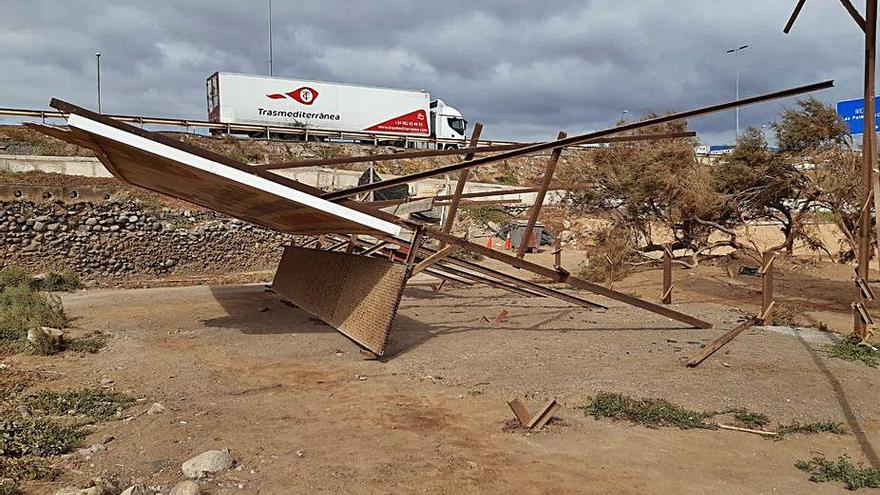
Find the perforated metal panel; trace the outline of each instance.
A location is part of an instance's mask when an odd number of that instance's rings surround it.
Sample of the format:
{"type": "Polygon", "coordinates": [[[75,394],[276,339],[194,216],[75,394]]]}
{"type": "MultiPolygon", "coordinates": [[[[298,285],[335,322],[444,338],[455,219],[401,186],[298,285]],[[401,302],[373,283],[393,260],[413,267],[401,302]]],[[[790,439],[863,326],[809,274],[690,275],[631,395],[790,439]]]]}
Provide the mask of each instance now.
{"type": "Polygon", "coordinates": [[[379,355],[383,355],[394,317],[397,311],[406,279],[406,266],[375,258],[368,258],[341,252],[330,252],[289,246],[285,251],[272,285],[273,289],[296,305],[327,323],[362,346],[379,355]]]}

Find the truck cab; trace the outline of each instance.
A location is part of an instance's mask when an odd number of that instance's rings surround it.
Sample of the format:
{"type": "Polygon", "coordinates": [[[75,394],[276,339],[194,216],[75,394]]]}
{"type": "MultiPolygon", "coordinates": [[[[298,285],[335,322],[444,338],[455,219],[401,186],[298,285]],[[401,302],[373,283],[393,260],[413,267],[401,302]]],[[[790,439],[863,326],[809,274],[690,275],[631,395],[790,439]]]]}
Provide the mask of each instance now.
{"type": "Polygon", "coordinates": [[[438,143],[437,147],[441,149],[461,148],[466,138],[465,134],[467,126],[467,122],[460,111],[446,104],[443,100],[438,99],[430,102],[431,136],[437,139],[447,139],[459,141],[459,143],[438,143]]]}

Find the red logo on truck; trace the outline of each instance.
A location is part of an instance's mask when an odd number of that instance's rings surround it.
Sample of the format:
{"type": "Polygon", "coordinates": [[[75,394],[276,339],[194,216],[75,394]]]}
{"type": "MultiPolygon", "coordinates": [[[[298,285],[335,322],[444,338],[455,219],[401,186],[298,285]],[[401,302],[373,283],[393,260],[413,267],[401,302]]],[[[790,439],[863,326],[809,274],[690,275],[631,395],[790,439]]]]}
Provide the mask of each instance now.
{"type": "Polygon", "coordinates": [[[426,113],[424,110],[417,110],[369,127],[364,130],[371,131],[381,131],[402,133],[415,134],[427,134],[429,130],[426,113]]]}
{"type": "Polygon", "coordinates": [[[280,99],[291,98],[305,105],[310,105],[314,103],[318,96],[318,92],[314,89],[309,87],[302,87],[286,93],[280,93],[268,94],[267,97],[271,99],[280,99]]]}

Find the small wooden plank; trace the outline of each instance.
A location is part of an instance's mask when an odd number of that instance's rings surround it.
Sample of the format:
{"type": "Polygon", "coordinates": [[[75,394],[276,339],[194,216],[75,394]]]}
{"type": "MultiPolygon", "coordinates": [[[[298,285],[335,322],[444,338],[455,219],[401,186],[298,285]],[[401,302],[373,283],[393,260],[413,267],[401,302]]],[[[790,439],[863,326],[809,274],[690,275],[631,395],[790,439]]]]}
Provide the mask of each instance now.
{"type": "Polygon", "coordinates": [[[773,432],[760,430],[751,429],[722,424],[716,424],[717,427],[721,429],[735,431],[743,432],[761,435],[766,436],[776,436],[779,434],[777,432],[773,432]]]}
{"type": "Polygon", "coordinates": [[[527,426],[529,423],[532,416],[528,411],[523,403],[517,398],[507,402],[509,406],[513,412],[517,420],[523,426],[527,426]]]}
{"type": "Polygon", "coordinates": [[[555,399],[551,399],[531,420],[528,425],[529,429],[537,430],[541,429],[551,418],[556,411],[560,408],[560,406],[555,399]]]}
{"type": "Polygon", "coordinates": [[[687,367],[696,367],[703,361],[728,343],[745,330],[761,323],[760,317],[752,317],[728,331],[708,344],[691,357],[687,363],[687,367]]]}

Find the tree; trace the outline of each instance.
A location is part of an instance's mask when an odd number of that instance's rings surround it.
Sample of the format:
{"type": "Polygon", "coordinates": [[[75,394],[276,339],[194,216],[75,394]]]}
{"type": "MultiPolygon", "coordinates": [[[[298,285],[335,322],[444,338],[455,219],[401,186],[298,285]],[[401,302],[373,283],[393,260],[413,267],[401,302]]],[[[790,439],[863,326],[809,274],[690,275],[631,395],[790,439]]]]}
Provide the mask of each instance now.
{"type": "MultiPolygon", "coordinates": [[[[661,242],[673,239],[673,247],[677,249],[685,248],[700,252],[708,246],[710,234],[716,230],[718,224],[728,224],[730,211],[726,211],[724,198],[713,190],[708,168],[696,160],[694,139],[666,139],[653,141],[611,143],[594,151],[590,164],[563,178],[575,182],[591,182],[594,187],[585,191],[570,192],[567,197],[569,204],[578,210],[593,214],[600,214],[610,220],[609,235],[599,236],[597,240],[612,239],[606,257],[615,260],[662,249],[661,242]],[[622,245],[629,246],[629,252],[623,253],[618,249],[622,245]],[[628,236],[626,242],[621,243],[620,236],[628,236]],[[663,233],[653,232],[659,228],[663,233]]],[[[636,135],[667,132],[687,131],[687,122],[679,121],[636,131],[636,135]]],[[[657,115],[646,115],[646,119],[657,115]]]]}

